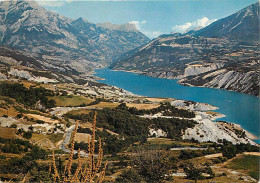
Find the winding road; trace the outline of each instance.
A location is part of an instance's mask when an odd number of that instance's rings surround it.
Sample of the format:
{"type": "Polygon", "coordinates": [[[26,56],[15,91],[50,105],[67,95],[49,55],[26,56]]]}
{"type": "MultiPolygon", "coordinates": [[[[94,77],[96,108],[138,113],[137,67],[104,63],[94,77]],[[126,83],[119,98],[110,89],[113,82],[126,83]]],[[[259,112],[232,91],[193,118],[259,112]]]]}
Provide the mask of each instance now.
{"type": "MultiPolygon", "coordinates": [[[[60,107],[52,108],[51,114],[57,116],[58,118],[62,118],[62,114],[63,115],[68,112],[74,110],[82,109],[95,110],[102,110],[102,108],[91,107],[87,106],[88,107],[60,107]]],[[[74,132],[75,128],[75,122],[73,122],[74,124],[67,128],[64,135],[65,137],[63,141],[59,147],[59,149],[63,150],[65,152],[70,153],[70,149],[65,148],[68,146],[68,145],[70,141],[72,133],[74,132]]],[[[80,155],[83,156],[88,156],[88,153],[84,152],[85,151],[80,151],[80,155]]],[[[74,155],[75,154],[79,152],[76,150],[73,151],[74,155]]],[[[96,154],[95,156],[97,156],[96,154]]],[[[80,124],[79,125],[80,127],[80,124]]]]}

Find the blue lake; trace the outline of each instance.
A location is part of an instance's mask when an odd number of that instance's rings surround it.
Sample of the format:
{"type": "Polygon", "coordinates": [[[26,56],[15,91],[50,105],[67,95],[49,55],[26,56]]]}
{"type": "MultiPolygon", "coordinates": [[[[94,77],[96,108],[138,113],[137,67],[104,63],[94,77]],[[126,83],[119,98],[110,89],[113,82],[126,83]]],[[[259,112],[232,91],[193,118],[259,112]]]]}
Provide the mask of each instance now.
{"type": "MultiPolygon", "coordinates": [[[[146,76],[142,76],[134,73],[119,71],[114,71],[106,68],[96,70],[96,76],[106,79],[104,80],[100,80],[100,82],[119,87],[129,91],[135,94],[140,95],[151,97],[168,97],[206,103],[210,104],[219,108],[216,112],[219,112],[227,116],[217,120],[224,120],[229,122],[233,122],[242,126],[246,130],[250,132],[259,137],[260,135],[259,128],[260,116],[259,112],[260,104],[260,99],[257,97],[235,92],[218,89],[197,87],[193,87],[183,86],[177,83],[177,80],[154,78],[146,76]]],[[[256,141],[259,143],[259,140],[256,141]]]]}

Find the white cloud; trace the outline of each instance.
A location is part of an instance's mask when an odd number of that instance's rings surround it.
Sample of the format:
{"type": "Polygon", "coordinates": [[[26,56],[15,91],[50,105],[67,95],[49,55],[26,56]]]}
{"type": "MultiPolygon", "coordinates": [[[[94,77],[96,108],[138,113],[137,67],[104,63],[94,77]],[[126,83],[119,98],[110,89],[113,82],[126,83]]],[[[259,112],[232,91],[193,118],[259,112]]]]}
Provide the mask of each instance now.
{"type": "MultiPolygon", "coordinates": [[[[74,1],[129,1],[127,0],[33,0],[35,1],[39,4],[43,6],[56,7],[60,7],[68,3],[70,3],[74,1]]],[[[4,1],[2,0],[0,0],[0,1],[4,1]]],[[[132,0],[134,1],[136,1],[136,0],[132,0]]],[[[8,1],[10,0],[5,0],[8,1]]],[[[129,0],[131,1],[133,1],[131,0],[129,0]]]]}
{"type": "Polygon", "coordinates": [[[157,37],[161,35],[162,34],[164,34],[162,32],[158,31],[142,31],[146,36],[152,39],[157,37]]]}
{"type": "Polygon", "coordinates": [[[182,33],[186,32],[190,30],[196,29],[197,30],[203,28],[216,21],[218,19],[214,19],[210,20],[209,18],[205,17],[203,17],[203,18],[195,20],[196,21],[190,22],[186,22],[185,24],[181,25],[177,25],[171,28],[174,32],[178,32],[182,33]]]}
{"type": "Polygon", "coordinates": [[[68,3],[70,3],[74,1],[78,1],[76,0],[33,0],[35,1],[40,5],[44,6],[55,7],[60,7],[68,3]]]}
{"type": "Polygon", "coordinates": [[[128,22],[128,23],[135,25],[136,29],[140,31],[142,27],[146,22],[147,24],[147,21],[145,20],[141,21],[134,21],[128,22]]]}
{"type": "MultiPolygon", "coordinates": [[[[137,1],[137,2],[140,0],[33,0],[35,1],[39,3],[39,4],[43,6],[56,7],[60,7],[68,3],[70,3],[74,1],[137,1]]],[[[174,1],[187,1],[185,0],[171,0],[174,1]]],[[[143,0],[146,1],[158,1],[156,0],[143,0]]],[[[11,1],[9,0],[0,0],[1,1],[11,1]]],[[[169,1],[167,0],[160,0],[163,1],[169,1]]],[[[193,0],[191,1],[195,1],[197,0],[193,0]]]]}
{"type": "MultiPolygon", "coordinates": [[[[67,3],[74,1],[76,0],[26,0],[29,1],[33,1],[38,3],[39,5],[44,6],[56,7],[60,7],[67,3]]],[[[11,1],[9,0],[0,0],[0,2],[3,1],[11,1]]]]}
{"type": "Polygon", "coordinates": [[[143,28],[143,25],[147,23],[147,21],[145,20],[141,21],[135,21],[127,22],[134,25],[137,30],[143,33],[148,37],[152,39],[153,38],[157,37],[162,34],[160,31],[150,31],[143,28]]]}

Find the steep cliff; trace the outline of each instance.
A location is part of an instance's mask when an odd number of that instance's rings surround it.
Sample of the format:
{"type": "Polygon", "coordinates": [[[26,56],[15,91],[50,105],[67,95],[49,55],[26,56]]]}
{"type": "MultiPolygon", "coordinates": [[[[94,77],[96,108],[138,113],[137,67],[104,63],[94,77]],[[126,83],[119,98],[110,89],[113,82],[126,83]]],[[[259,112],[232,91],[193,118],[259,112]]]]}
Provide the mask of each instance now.
{"type": "Polygon", "coordinates": [[[258,96],[259,96],[259,72],[250,71],[248,72],[241,72],[232,70],[232,71],[225,69],[221,69],[210,72],[204,73],[205,74],[200,74],[194,77],[187,77],[182,79],[178,81],[180,84],[191,86],[197,86],[210,87],[223,89],[235,91],[253,95],[258,96]]]}

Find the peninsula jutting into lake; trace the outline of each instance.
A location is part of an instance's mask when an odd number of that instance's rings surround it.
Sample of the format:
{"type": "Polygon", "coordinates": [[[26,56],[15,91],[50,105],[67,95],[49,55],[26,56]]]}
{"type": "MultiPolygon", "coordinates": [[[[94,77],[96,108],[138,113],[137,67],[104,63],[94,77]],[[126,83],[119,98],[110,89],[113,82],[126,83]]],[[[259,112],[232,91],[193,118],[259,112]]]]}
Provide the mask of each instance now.
{"type": "Polygon", "coordinates": [[[222,121],[232,122],[241,125],[245,129],[254,134],[258,139],[260,134],[259,133],[259,121],[260,117],[259,110],[259,98],[254,96],[246,95],[241,93],[217,89],[209,88],[193,87],[183,86],[177,83],[178,80],[161,79],[144,76],[134,73],[125,72],[121,71],[115,71],[107,69],[96,70],[96,76],[106,79],[99,81],[104,83],[122,88],[135,94],[150,97],[156,97],[171,98],[194,101],[197,102],[207,103],[216,107],[218,107],[211,110],[218,112],[225,115],[215,120],[222,121]]]}

